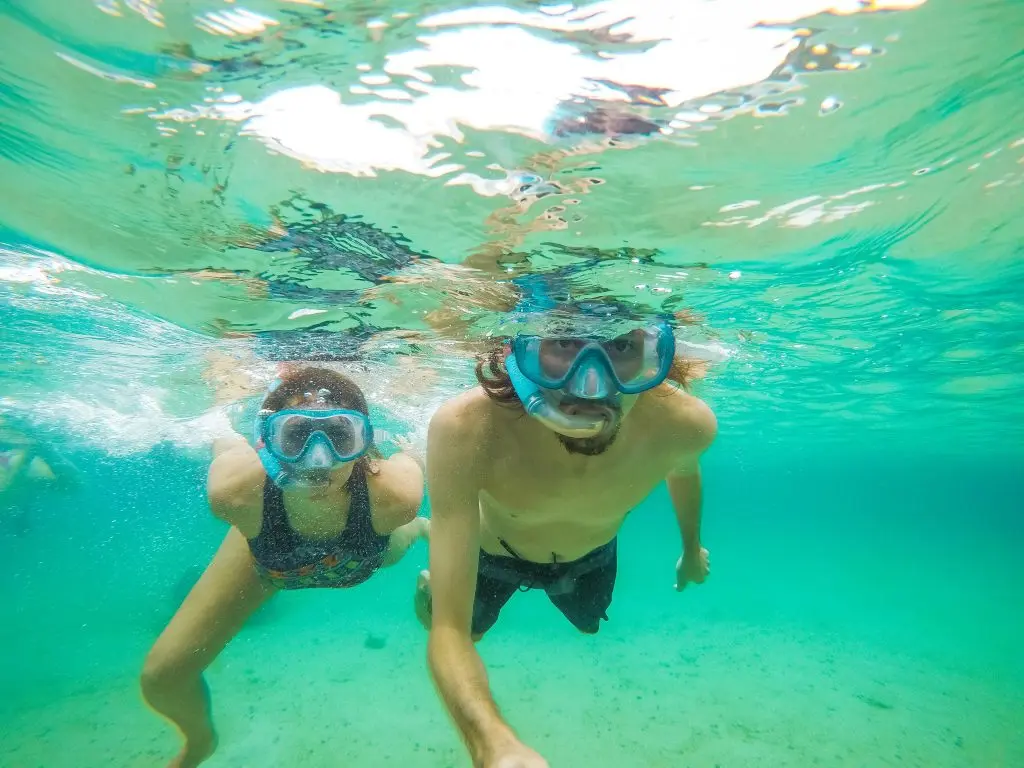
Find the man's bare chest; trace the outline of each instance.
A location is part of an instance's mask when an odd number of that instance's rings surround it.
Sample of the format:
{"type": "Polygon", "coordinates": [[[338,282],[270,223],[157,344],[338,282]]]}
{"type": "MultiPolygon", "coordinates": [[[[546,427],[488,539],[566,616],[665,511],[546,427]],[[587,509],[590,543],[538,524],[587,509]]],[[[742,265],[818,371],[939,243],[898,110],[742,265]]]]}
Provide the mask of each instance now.
{"type": "Polygon", "coordinates": [[[617,451],[606,456],[564,458],[539,451],[520,451],[503,454],[493,465],[494,472],[483,490],[509,517],[556,520],[563,517],[576,517],[579,510],[586,510],[589,519],[620,517],[637,505],[664,479],[666,471],[642,451],[636,451],[631,455],[617,451]]]}

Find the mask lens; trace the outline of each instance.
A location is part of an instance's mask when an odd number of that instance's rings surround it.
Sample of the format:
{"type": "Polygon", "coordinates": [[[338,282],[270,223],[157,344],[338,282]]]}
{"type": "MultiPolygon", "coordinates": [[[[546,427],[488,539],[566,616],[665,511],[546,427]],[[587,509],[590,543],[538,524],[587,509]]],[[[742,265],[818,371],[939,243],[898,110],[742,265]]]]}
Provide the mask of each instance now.
{"type": "Polygon", "coordinates": [[[284,458],[293,459],[300,455],[314,429],[314,425],[309,418],[298,415],[288,415],[276,421],[274,425],[274,441],[277,449],[284,458]]]}
{"type": "Polygon", "coordinates": [[[587,342],[581,339],[567,338],[552,338],[550,339],[540,339],[538,347],[538,372],[543,379],[549,382],[558,383],[564,380],[580,352],[587,342]]]}
{"type": "Polygon", "coordinates": [[[356,445],[357,441],[355,425],[351,419],[342,415],[338,415],[316,420],[315,427],[323,432],[328,439],[333,445],[337,454],[344,456],[353,455],[358,452],[356,445]]]}
{"type": "Polygon", "coordinates": [[[598,367],[615,379],[614,385],[620,392],[634,394],[650,388],[663,380],[669,369],[674,348],[671,332],[666,326],[652,326],[635,329],[611,339],[603,340],[565,336],[550,337],[526,336],[516,338],[513,343],[513,351],[520,369],[524,375],[539,386],[555,390],[568,385],[569,380],[584,371],[596,376],[598,367]]]}
{"type": "Polygon", "coordinates": [[[643,378],[645,358],[645,332],[641,329],[637,329],[626,334],[621,335],[610,341],[603,342],[602,346],[616,376],[620,382],[627,385],[643,378]]]}

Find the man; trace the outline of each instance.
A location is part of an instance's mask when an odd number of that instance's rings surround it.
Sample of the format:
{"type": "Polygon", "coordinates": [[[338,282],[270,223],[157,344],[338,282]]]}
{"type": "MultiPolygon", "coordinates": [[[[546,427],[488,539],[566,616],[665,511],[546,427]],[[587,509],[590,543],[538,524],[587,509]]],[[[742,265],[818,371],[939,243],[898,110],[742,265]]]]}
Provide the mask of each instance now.
{"type": "Polygon", "coordinates": [[[503,604],[519,589],[544,589],[553,603],[582,633],[596,633],[611,601],[616,571],[616,535],[624,519],[661,481],[666,479],[682,535],[676,589],[704,581],[709,572],[708,554],[700,542],[701,485],[698,459],[714,439],[717,421],[707,405],[668,381],[685,386],[694,372],[690,362],[676,356],[673,330],[666,319],[618,328],[607,334],[563,318],[543,333],[518,336],[477,363],[478,386],[441,406],[429,427],[427,467],[433,518],[429,573],[422,574],[416,602],[421,620],[430,625],[429,663],[436,684],[477,766],[485,768],[542,768],[545,759],[522,743],[502,718],[489,690],[485,669],[473,643],[493,625],[503,604]]]}

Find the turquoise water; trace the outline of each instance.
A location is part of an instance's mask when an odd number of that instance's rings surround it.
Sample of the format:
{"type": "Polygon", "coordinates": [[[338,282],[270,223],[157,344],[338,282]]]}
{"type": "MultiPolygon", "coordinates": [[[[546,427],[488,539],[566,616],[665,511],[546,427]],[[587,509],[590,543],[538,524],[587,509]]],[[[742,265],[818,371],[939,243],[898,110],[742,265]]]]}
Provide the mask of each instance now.
{"type": "MultiPolygon", "coordinates": [[[[536,274],[567,282],[578,298],[607,297],[691,314],[683,338],[717,354],[695,391],[717,412],[721,436],[705,459],[704,539],[715,560],[709,583],[674,594],[675,526],[663,487],[626,521],[612,618],[597,638],[581,638],[540,595],[517,595],[481,649],[505,716],[555,766],[1014,766],[1024,764],[1021,474],[1024,439],[1024,274],[1019,217],[1024,166],[1022,5],[1003,2],[715,2],[481,6],[270,2],[15,2],[0,3],[0,442],[37,445],[64,479],[3,490],[0,547],[8,581],[2,625],[0,764],[15,766],[163,766],[176,750],[174,736],[141,702],[136,683],[144,654],[224,535],[204,504],[211,440],[244,423],[254,398],[274,375],[272,331],[310,330],[363,341],[345,368],[364,386],[383,425],[421,445],[432,410],[471,383],[474,344],[509,327],[502,305],[512,279],[536,274]]],[[[221,745],[210,766],[463,765],[467,760],[425,673],[425,638],[411,611],[412,587],[428,553],[420,544],[403,563],[352,592],[285,595],[258,615],[209,671],[221,745]]]]}

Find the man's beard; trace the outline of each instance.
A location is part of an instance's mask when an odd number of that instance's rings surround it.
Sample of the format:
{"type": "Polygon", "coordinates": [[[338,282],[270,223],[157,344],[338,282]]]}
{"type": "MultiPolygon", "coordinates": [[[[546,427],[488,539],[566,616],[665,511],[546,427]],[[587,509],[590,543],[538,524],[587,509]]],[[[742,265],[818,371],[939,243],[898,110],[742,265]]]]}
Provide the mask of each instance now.
{"type": "Polygon", "coordinates": [[[612,430],[590,438],[571,438],[561,434],[556,435],[565,449],[571,454],[591,456],[599,455],[609,448],[615,440],[619,430],[618,423],[612,430]]]}
{"type": "Polygon", "coordinates": [[[617,403],[613,406],[605,402],[597,403],[591,401],[573,398],[562,399],[562,405],[580,404],[592,409],[595,405],[604,417],[606,426],[598,435],[586,438],[579,438],[569,437],[560,433],[556,433],[559,440],[565,449],[571,454],[594,456],[601,454],[609,448],[617,437],[621,422],[621,410],[617,403]]]}

